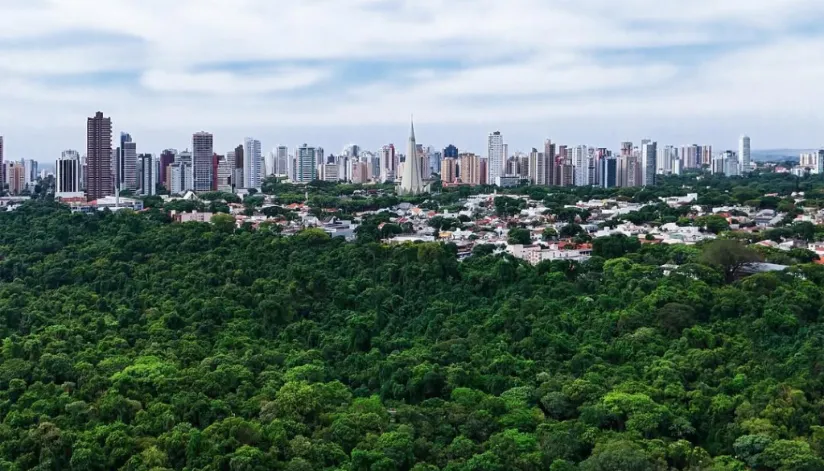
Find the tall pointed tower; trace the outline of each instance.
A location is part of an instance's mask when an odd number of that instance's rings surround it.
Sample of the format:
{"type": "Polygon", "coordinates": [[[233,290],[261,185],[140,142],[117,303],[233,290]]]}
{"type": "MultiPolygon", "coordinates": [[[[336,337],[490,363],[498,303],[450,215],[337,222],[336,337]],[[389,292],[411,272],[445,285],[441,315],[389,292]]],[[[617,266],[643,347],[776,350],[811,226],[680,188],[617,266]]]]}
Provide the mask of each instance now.
{"type": "Polygon", "coordinates": [[[414,129],[414,124],[412,121],[410,136],[408,142],[407,152],[399,192],[401,194],[409,194],[416,195],[426,192],[426,186],[421,177],[422,176],[420,159],[417,153],[417,147],[414,129]]]}

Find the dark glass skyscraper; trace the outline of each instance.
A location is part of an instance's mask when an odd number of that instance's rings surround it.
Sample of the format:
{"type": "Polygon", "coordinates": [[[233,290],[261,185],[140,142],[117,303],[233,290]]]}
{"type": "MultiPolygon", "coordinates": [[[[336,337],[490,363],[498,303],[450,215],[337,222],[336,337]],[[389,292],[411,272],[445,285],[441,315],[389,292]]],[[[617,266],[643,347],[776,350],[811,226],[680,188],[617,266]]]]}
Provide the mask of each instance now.
{"type": "Polygon", "coordinates": [[[443,153],[443,158],[452,158],[457,159],[458,157],[459,151],[457,147],[451,144],[444,148],[443,153]]]}
{"type": "Polygon", "coordinates": [[[160,173],[157,177],[158,182],[162,185],[168,189],[167,175],[166,175],[168,167],[175,161],[176,152],[171,149],[166,149],[161,153],[160,158],[160,173]]]}
{"type": "Polygon", "coordinates": [[[612,188],[617,186],[617,172],[618,170],[617,159],[610,157],[600,159],[601,170],[600,168],[601,187],[606,188],[612,188]]]}
{"type": "Polygon", "coordinates": [[[113,189],[112,180],[112,127],[111,118],[104,117],[102,112],[97,112],[95,116],[87,119],[87,199],[94,200],[110,195],[113,189]]]}

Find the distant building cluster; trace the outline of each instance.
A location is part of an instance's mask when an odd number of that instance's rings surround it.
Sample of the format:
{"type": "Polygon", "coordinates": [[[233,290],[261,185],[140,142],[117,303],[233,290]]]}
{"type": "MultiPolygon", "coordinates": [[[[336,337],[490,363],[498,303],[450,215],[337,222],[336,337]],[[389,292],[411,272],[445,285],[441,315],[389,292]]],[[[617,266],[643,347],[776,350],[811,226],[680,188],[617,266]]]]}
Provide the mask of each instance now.
{"type": "Polygon", "coordinates": [[[4,141],[3,136],[0,136],[0,182],[7,188],[9,193],[13,195],[19,195],[27,191],[31,191],[39,176],[38,162],[30,159],[22,159],[18,161],[4,161],[4,141]]]}
{"type": "MultiPolygon", "coordinates": [[[[86,153],[66,149],[55,163],[55,192],[59,198],[75,198],[82,194],[90,201],[127,192],[136,195],[154,195],[161,189],[180,195],[188,192],[259,190],[266,177],[278,176],[294,183],[306,183],[313,181],[396,184],[399,193],[415,194],[427,191],[432,181],[439,180],[444,186],[467,185],[493,185],[508,187],[525,183],[548,186],[636,187],[654,185],[660,175],[678,175],[687,170],[705,168],[715,174],[738,176],[754,170],[750,137],[741,136],[737,150],[714,151],[710,145],[662,145],[648,138],[637,142],[621,142],[619,150],[583,145],[562,145],[547,139],[542,147],[511,153],[502,133],[496,130],[488,135],[486,156],[460,150],[453,144],[439,150],[417,143],[413,126],[404,154],[390,143],[372,152],[354,144],[346,146],[339,154],[326,154],[323,148],[305,143],[297,147],[277,146],[267,153],[258,139],[247,137],[237,147],[222,153],[215,152],[213,134],[203,131],[192,134],[191,150],[164,149],[159,155],[142,152],[130,133],[122,132],[114,142],[112,119],[99,112],[87,120],[86,153]]],[[[3,139],[0,135],[0,180],[11,195],[18,195],[32,190],[39,176],[45,177],[33,160],[3,161],[3,139]]],[[[790,170],[799,174],[824,172],[824,150],[801,154],[799,167],[790,170]]]]}

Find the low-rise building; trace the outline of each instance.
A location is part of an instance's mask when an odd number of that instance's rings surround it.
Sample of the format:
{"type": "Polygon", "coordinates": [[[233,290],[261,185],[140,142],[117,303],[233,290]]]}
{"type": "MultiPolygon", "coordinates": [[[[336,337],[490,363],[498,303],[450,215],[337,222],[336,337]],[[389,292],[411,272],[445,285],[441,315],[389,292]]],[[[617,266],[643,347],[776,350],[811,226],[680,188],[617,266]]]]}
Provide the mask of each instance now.
{"type": "Polygon", "coordinates": [[[179,223],[192,222],[203,222],[201,223],[211,222],[214,213],[208,212],[199,212],[194,210],[190,212],[182,212],[172,211],[170,215],[174,221],[179,223]]]}
{"type": "Polygon", "coordinates": [[[135,211],[143,211],[143,201],[138,199],[111,196],[107,196],[92,201],[75,203],[70,205],[73,212],[81,212],[88,213],[96,211],[108,209],[112,211],[116,211],[124,209],[129,209],[135,211]]]}
{"type": "Polygon", "coordinates": [[[321,228],[332,237],[343,237],[347,240],[353,240],[356,236],[355,232],[358,226],[358,225],[351,221],[334,219],[329,222],[322,224],[321,228]]]}
{"type": "Polygon", "coordinates": [[[567,260],[581,262],[588,260],[592,254],[592,246],[587,243],[575,248],[566,248],[569,247],[575,247],[561,243],[555,243],[548,246],[536,245],[527,246],[521,245],[508,245],[507,250],[510,254],[517,258],[525,260],[531,264],[535,265],[544,261],[567,260]]]}

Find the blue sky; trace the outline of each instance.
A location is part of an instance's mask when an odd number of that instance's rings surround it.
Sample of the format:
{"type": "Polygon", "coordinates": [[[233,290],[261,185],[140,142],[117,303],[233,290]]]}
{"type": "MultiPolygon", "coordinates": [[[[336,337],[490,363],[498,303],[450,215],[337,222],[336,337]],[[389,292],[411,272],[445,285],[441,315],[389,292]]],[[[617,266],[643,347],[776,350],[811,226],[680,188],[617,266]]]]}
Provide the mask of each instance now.
{"type": "Polygon", "coordinates": [[[824,146],[824,95],[819,90],[824,77],[824,3],[819,0],[620,0],[317,0],[302,2],[259,0],[4,0],[0,26],[0,131],[5,138],[7,158],[52,161],[65,149],[84,150],[85,118],[99,109],[114,119],[115,132],[130,131],[142,153],[190,146],[191,134],[202,129],[215,133],[216,152],[226,152],[248,135],[261,140],[265,149],[308,142],[335,152],[351,142],[368,149],[406,139],[409,116],[414,113],[419,141],[438,147],[451,143],[483,154],[487,134],[500,129],[513,152],[538,147],[548,138],[563,144],[617,147],[621,141],[651,138],[663,144],[711,144],[717,149],[734,148],[740,133],[750,134],[755,148],[824,146]]]}

